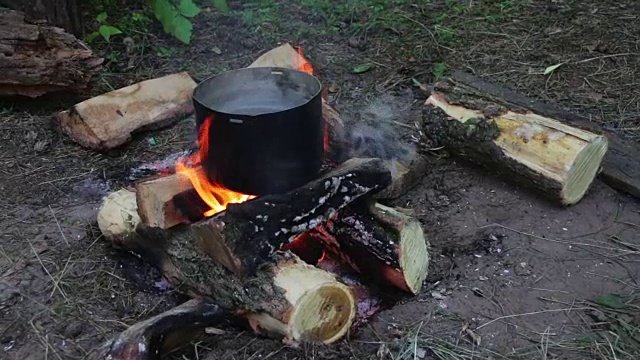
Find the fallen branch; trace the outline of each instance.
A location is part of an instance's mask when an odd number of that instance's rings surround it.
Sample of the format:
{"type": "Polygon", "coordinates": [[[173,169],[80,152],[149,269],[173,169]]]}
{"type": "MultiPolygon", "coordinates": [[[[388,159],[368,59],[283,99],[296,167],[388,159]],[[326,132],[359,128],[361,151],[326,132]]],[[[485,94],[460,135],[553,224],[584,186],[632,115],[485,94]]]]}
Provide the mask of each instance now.
{"type": "Polygon", "coordinates": [[[90,352],[84,359],[91,360],[151,360],[159,358],[159,355],[165,356],[181,348],[200,334],[204,334],[207,327],[219,326],[230,318],[230,314],[224,311],[218,306],[194,299],[144,321],[135,324],[113,338],[100,347],[90,352]]]}

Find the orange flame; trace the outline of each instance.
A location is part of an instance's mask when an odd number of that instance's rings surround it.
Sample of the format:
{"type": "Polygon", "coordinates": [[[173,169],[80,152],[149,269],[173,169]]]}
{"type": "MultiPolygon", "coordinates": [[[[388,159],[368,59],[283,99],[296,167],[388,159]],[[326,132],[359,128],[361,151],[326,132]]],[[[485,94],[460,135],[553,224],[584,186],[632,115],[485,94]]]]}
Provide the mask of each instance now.
{"type": "Polygon", "coordinates": [[[212,118],[211,115],[205,119],[199,130],[198,139],[199,151],[190,158],[180,161],[176,165],[176,172],[187,177],[199,196],[211,209],[204,213],[204,217],[208,217],[225,210],[229,203],[241,203],[256,197],[254,196],[235,192],[217,184],[213,184],[199,167],[188,167],[187,164],[190,160],[197,164],[202,164],[206,159],[209,149],[209,140],[208,136],[212,118]]]}
{"type": "Polygon", "coordinates": [[[298,50],[298,55],[297,59],[294,59],[294,64],[296,64],[297,70],[299,70],[307,73],[311,75],[313,75],[314,74],[312,65],[311,64],[304,56],[302,50],[302,49],[299,45],[298,50]]]}

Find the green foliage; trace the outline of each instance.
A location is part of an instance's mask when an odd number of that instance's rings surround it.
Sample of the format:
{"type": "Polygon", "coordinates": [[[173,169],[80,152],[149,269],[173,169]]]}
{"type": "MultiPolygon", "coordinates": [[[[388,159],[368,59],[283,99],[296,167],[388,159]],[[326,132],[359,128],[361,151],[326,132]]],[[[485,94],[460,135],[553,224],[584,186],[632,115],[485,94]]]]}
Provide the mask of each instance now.
{"type": "Polygon", "coordinates": [[[193,25],[189,19],[195,16],[201,12],[200,8],[191,0],[181,0],[174,2],[170,0],[150,0],[154,14],[163,26],[165,32],[172,35],[185,44],[189,44],[191,40],[193,25]]]}
{"type": "Polygon", "coordinates": [[[87,41],[91,42],[100,35],[105,41],[109,42],[112,36],[122,34],[122,31],[118,28],[104,23],[108,16],[106,12],[101,12],[103,13],[98,14],[95,21],[101,24],[98,29],[98,30],[93,32],[87,36],[87,41]]]}
{"type": "Polygon", "coordinates": [[[352,72],[356,74],[361,74],[369,71],[372,67],[372,65],[368,63],[366,63],[354,67],[353,69],[352,67],[352,72]]]}
{"type": "MultiPolygon", "coordinates": [[[[190,19],[201,13],[201,9],[195,4],[193,0],[148,0],[155,16],[161,23],[165,32],[172,35],[185,44],[190,44],[193,29],[193,25],[190,19]]],[[[226,0],[211,0],[212,5],[218,10],[223,13],[229,13],[228,5],[226,0]]]]}
{"type": "Polygon", "coordinates": [[[226,0],[211,0],[211,2],[214,7],[215,8],[222,13],[225,14],[229,13],[229,8],[226,0]]]}
{"type": "Polygon", "coordinates": [[[443,77],[448,68],[448,66],[444,63],[437,63],[433,65],[432,72],[435,81],[436,81],[443,77]]]}

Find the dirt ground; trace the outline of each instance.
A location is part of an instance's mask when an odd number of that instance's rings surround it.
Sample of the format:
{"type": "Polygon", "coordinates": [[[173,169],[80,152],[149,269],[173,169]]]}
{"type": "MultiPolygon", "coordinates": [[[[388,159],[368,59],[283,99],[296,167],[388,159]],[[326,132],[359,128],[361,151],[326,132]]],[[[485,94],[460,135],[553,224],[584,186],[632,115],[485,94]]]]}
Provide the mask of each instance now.
{"type": "MultiPolygon", "coordinates": [[[[51,115],[89,96],[141,80],[186,69],[196,79],[248,65],[253,59],[282,42],[301,44],[329,92],[330,101],[348,122],[391,120],[412,124],[424,100],[411,79],[427,84],[456,67],[496,81],[533,97],[550,101],[584,115],[634,142],[640,139],[640,2],[630,1],[404,1],[350,0],[337,4],[327,1],[232,1],[229,16],[208,10],[194,18],[193,42],[188,47],[165,35],[154,21],[129,21],[131,14],[147,14],[141,5],[112,0],[85,9],[88,19],[105,10],[125,34],[108,42],[98,40],[91,46],[110,61],[90,92],[73,96],[56,95],[36,100],[4,99],[0,108],[0,359],[77,359],[129,325],[170,308],[186,299],[167,288],[159,273],[134,257],[113,251],[101,237],[94,220],[102,196],[130,182],[131,169],[185,149],[193,140],[193,121],[188,119],[170,128],[138,135],[130,144],[105,154],[84,150],[59,131],[51,115]],[[370,63],[370,71],[355,75],[353,67],[370,63]],[[545,68],[562,63],[548,75],[545,68]],[[122,42],[123,35],[134,42],[122,42]]],[[[514,184],[499,173],[491,173],[437,151],[427,151],[431,166],[418,186],[393,204],[415,209],[431,242],[432,264],[423,292],[379,313],[372,322],[332,346],[305,344],[296,349],[234,328],[194,343],[177,359],[640,359],[640,203],[597,180],[581,203],[563,209],[514,184]]],[[[398,126],[407,145],[417,135],[398,126]]]]}

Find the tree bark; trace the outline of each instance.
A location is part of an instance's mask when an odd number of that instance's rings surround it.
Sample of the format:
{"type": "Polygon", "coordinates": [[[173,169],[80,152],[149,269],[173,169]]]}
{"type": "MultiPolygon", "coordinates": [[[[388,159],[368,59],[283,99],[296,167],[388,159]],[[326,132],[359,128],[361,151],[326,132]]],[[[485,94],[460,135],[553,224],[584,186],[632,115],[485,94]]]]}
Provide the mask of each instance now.
{"type": "Polygon", "coordinates": [[[272,263],[262,265],[252,276],[238,277],[218,264],[197,246],[192,229],[176,227],[170,231],[148,227],[138,221],[135,194],[131,191],[124,189],[113,193],[106,197],[98,213],[98,224],[105,237],[115,248],[133,252],[159,269],[175,289],[195,299],[201,299],[208,303],[216,304],[238,316],[245,318],[256,332],[261,334],[282,336],[288,341],[309,340],[330,343],[342,337],[350,327],[355,315],[355,301],[349,288],[338,281],[334,275],[305,263],[290,252],[278,252],[274,254],[272,263]]]}
{"type": "Polygon", "coordinates": [[[52,25],[63,29],[77,36],[82,36],[82,20],[77,0],[0,0],[0,7],[6,7],[13,10],[20,11],[28,15],[31,20],[38,20],[42,19],[52,25]]]}
{"type": "Polygon", "coordinates": [[[380,159],[350,159],[330,172],[297,189],[287,193],[268,195],[242,203],[229,205],[226,210],[210,218],[192,225],[198,239],[200,247],[219,263],[238,275],[251,274],[259,264],[272,262],[270,255],[295,239],[303,232],[314,228],[357,199],[387,186],[390,181],[390,173],[380,159]]]}
{"type": "MultiPolygon", "coordinates": [[[[515,112],[532,112],[546,117],[555,119],[571,126],[600,134],[605,132],[600,125],[586,118],[553,105],[532,99],[505,87],[494,84],[458,70],[452,76],[450,81],[471,96],[501,105],[515,112]]],[[[632,141],[623,139],[615,133],[607,132],[606,137],[609,143],[609,149],[603,160],[600,178],[611,187],[640,199],[640,146],[632,141]]]]}
{"type": "Polygon", "coordinates": [[[85,89],[93,75],[97,72],[103,60],[84,47],[74,36],[64,32],[62,29],[26,20],[24,14],[0,7],[0,74],[0,96],[13,95],[21,95],[31,97],[36,97],[50,92],[66,90],[71,91],[77,91],[85,89]]]}
{"type": "Polygon", "coordinates": [[[204,334],[206,328],[218,326],[230,318],[230,314],[216,305],[205,302],[201,300],[193,299],[149,319],[135,324],[91,352],[86,356],[86,360],[153,360],[171,353],[186,345],[199,334],[204,334]]]}
{"type": "Polygon", "coordinates": [[[425,134],[437,145],[442,145],[451,152],[485,166],[495,168],[522,184],[563,205],[571,205],[579,202],[587,191],[600,168],[608,147],[607,139],[603,136],[570,126],[528,110],[513,110],[496,101],[451,80],[446,80],[436,84],[435,89],[427,100],[423,115],[425,134]]]}
{"type": "Polygon", "coordinates": [[[370,203],[362,202],[356,206],[352,206],[342,211],[335,218],[311,231],[310,235],[324,243],[330,252],[341,258],[360,274],[367,276],[379,283],[394,287],[413,294],[418,294],[427,275],[430,257],[428,251],[429,244],[418,220],[401,212],[397,209],[385,206],[378,203],[370,203]]]}

